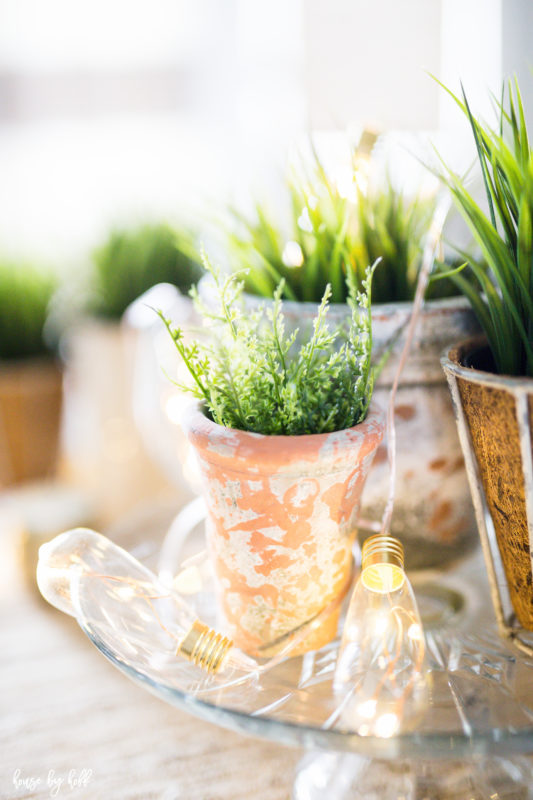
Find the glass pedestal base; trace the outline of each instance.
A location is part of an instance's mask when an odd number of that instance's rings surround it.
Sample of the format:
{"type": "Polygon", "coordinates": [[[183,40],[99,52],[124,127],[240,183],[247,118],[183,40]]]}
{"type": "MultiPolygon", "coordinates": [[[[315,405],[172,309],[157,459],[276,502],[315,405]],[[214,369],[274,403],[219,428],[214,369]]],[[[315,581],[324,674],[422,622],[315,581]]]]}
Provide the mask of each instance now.
{"type": "Polygon", "coordinates": [[[413,583],[420,615],[424,630],[434,630],[450,624],[452,620],[464,611],[466,602],[463,594],[438,582],[424,582],[418,583],[415,579],[413,583]]]}
{"type": "Polygon", "coordinates": [[[463,761],[436,760],[432,761],[384,761],[363,757],[356,754],[319,752],[314,751],[303,757],[298,767],[291,800],[381,800],[533,800],[533,760],[527,757],[511,759],[492,758],[463,761]]]}
{"type": "MultiPolygon", "coordinates": [[[[82,626],[93,643],[123,673],[165,701],[209,721],[245,734],[305,748],[310,752],[300,763],[295,780],[293,800],[533,800],[533,760],[527,754],[533,753],[533,659],[501,637],[495,624],[483,560],[479,551],[447,572],[411,576],[424,621],[431,688],[427,713],[412,727],[390,738],[364,737],[340,723],[333,681],[339,645],[339,638],[318,651],[281,661],[272,668],[257,674],[205,676],[188,661],[164,658],[158,651],[159,626],[149,626],[143,631],[143,651],[131,652],[108,625],[97,631],[82,626]]],[[[121,531],[118,540],[182,592],[187,588],[187,601],[202,620],[216,628],[217,605],[201,522],[203,511],[200,501],[196,500],[177,515],[139,519],[137,525],[121,531]]]]}

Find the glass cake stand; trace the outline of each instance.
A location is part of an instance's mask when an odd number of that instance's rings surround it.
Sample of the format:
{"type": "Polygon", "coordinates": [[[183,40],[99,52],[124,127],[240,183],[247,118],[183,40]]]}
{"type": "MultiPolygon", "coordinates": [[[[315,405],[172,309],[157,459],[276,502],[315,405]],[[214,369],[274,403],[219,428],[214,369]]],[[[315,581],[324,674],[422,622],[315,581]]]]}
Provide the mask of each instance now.
{"type": "MultiPolygon", "coordinates": [[[[243,733],[310,750],[300,763],[293,788],[293,800],[493,800],[533,798],[533,763],[527,754],[533,752],[533,660],[498,636],[480,552],[438,580],[452,592],[459,590],[466,600],[461,610],[440,627],[426,627],[427,659],[432,678],[429,704],[425,714],[412,729],[390,738],[364,737],[347,729],[339,721],[332,681],[339,643],[338,639],[319,651],[285,660],[264,673],[205,676],[198,668],[183,660],[160,657],[157,652],[134,652],[108,629],[98,632],[78,620],[89,638],[105,657],[135,682],[167,702],[215,724],[243,733]]],[[[110,534],[152,568],[159,561],[160,574],[178,575],[177,584],[201,619],[215,627],[217,622],[212,580],[203,541],[201,500],[193,501],[175,518],[165,539],[169,519],[164,514],[130,524],[110,534]]]]}

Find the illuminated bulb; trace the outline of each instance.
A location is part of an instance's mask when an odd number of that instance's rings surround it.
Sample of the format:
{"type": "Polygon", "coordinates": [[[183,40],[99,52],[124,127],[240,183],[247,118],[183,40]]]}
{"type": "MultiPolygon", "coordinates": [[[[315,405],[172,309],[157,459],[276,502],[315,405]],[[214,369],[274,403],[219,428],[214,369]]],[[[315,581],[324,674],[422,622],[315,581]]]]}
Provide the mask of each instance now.
{"type": "Polygon", "coordinates": [[[313,231],[313,224],[310,217],[308,209],[306,205],[303,209],[297,221],[299,228],[307,232],[312,233],[313,231]]]}
{"type": "Polygon", "coordinates": [[[182,420],[184,411],[190,403],[190,399],[176,392],[171,394],[167,399],[164,406],[165,413],[168,418],[173,424],[180,425],[182,420]]]}
{"type": "Polygon", "coordinates": [[[403,549],[399,540],[379,534],[366,539],[362,551],[362,572],[352,596],[346,621],[336,669],[334,685],[339,697],[342,724],[364,736],[390,737],[411,724],[424,710],[427,700],[427,683],[424,665],[425,645],[421,624],[414,594],[403,568],[403,549]]]}
{"type": "Polygon", "coordinates": [[[351,172],[347,174],[343,173],[338,176],[336,182],[338,192],[341,198],[349,200],[351,202],[357,202],[357,190],[355,181],[356,179],[355,175],[351,172]]]}
{"type": "Polygon", "coordinates": [[[169,657],[180,656],[198,665],[207,672],[214,673],[224,665],[249,670],[255,667],[255,662],[233,648],[232,642],[200,621],[177,591],[170,590],[162,585],[157,577],[127,552],[102,535],[89,529],[78,528],[59,535],[40,547],[37,571],[37,581],[40,591],[47,601],[65,613],[76,617],[87,631],[99,636],[104,630],[106,637],[118,638],[123,646],[139,658],[150,661],[166,653],[169,657]]]}
{"type": "Polygon", "coordinates": [[[302,266],[304,260],[304,256],[301,248],[298,242],[294,241],[288,241],[285,245],[282,254],[282,261],[285,266],[291,268],[297,268],[302,266]]]}

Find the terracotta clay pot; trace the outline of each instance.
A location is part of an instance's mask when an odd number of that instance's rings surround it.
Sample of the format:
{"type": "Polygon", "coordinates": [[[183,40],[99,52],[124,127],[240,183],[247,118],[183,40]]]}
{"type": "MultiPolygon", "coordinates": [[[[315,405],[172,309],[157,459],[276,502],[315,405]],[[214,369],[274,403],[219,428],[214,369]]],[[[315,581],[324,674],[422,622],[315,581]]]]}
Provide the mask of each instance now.
{"type": "MultiPolygon", "coordinates": [[[[457,407],[459,432],[463,421],[467,424],[462,437],[466,462],[470,463],[469,476],[481,533],[494,592],[496,589],[485,513],[489,511],[513,609],[520,624],[527,630],[533,630],[533,579],[532,572],[533,542],[528,531],[533,527],[533,475],[531,433],[533,429],[533,379],[503,376],[487,371],[491,366],[490,352],[484,339],[472,339],[452,347],[441,360],[457,407]]],[[[497,614],[501,621],[501,603],[498,602],[497,614]]]]}
{"type": "MultiPolygon", "coordinates": [[[[250,654],[274,654],[277,646],[267,647],[317,614],[345,588],[350,575],[359,499],[370,465],[384,434],[384,413],[376,407],[370,410],[365,421],[353,428],[329,434],[294,436],[267,436],[221,427],[208,419],[196,404],[185,413],[182,425],[197,455],[208,509],[207,537],[209,550],[214,563],[220,606],[235,644],[250,654]]],[[[293,651],[293,655],[320,647],[335,637],[338,621],[338,610],[293,651]]]]}
{"type": "Polygon", "coordinates": [[[0,364],[0,487],[52,476],[55,470],[58,453],[59,432],[62,392],[62,373],[57,363],[52,358],[36,358],[10,362],[6,360],[0,364]]]}

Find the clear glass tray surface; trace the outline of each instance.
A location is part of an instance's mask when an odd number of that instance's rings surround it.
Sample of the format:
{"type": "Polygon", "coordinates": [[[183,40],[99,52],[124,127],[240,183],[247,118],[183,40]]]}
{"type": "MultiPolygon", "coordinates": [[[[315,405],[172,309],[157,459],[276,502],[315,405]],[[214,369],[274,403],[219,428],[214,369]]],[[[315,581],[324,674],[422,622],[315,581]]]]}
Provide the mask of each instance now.
{"type": "MultiPolygon", "coordinates": [[[[286,660],[262,674],[246,675],[237,672],[208,676],[189,662],[160,654],[157,645],[157,625],[147,632],[147,647],[127,648],[112,626],[99,628],[79,622],[92,643],[123,673],[165,701],[208,721],[249,735],[265,737],[285,744],[336,751],[348,751],[375,759],[466,759],[479,755],[508,755],[533,752],[533,661],[499,636],[494,619],[481,553],[477,552],[449,573],[437,576],[439,585],[453,597],[463,596],[464,607],[438,628],[426,624],[427,659],[432,684],[427,711],[412,729],[390,738],[363,737],[347,729],[339,721],[332,683],[339,642],[335,641],[319,651],[286,660]]],[[[159,555],[159,565],[173,570],[177,560],[188,573],[188,601],[202,620],[216,626],[216,607],[201,525],[194,525],[196,513],[188,514],[188,524],[174,525],[160,549],[168,524],[160,515],[123,525],[120,531],[111,532],[116,540],[153,568],[159,555]]],[[[417,577],[413,581],[417,593],[417,577]]]]}

